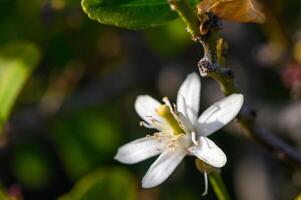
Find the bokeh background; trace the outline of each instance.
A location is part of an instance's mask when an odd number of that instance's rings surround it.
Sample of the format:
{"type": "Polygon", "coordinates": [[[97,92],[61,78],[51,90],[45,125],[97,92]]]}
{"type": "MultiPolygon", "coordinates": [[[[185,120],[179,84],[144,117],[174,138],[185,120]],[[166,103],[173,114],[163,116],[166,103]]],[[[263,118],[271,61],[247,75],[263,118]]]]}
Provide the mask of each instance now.
{"type": "MultiPolygon", "coordinates": [[[[202,56],[202,47],[192,42],[181,21],[177,20],[161,27],[140,31],[133,31],[102,25],[88,18],[82,10],[79,0],[0,0],[0,49],[12,48],[14,54],[7,57],[9,59],[28,53],[26,49],[13,49],[20,44],[35,48],[36,66],[19,93],[9,118],[4,125],[0,141],[0,199],[50,200],[54,199],[67,200],[81,199],[134,200],[195,200],[200,199],[204,186],[203,175],[196,170],[193,158],[186,158],[169,179],[159,187],[147,190],[141,188],[141,179],[154,159],[130,166],[118,163],[112,159],[119,146],[136,138],[150,134],[149,130],[139,126],[140,119],[134,110],[134,101],[138,94],[150,94],[158,99],[167,96],[174,101],[179,86],[188,73],[197,70],[196,64],[202,56]]],[[[234,71],[237,81],[245,96],[247,105],[257,110],[257,122],[294,147],[301,148],[301,1],[295,0],[262,1],[268,20],[264,25],[223,22],[223,35],[229,44],[227,65],[234,71]]],[[[291,165],[275,159],[268,151],[251,140],[234,123],[211,136],[227,155],[228,163],[222,170],[222,175],[233,199],[246,200],[281,200],[294,199],[301,190],[301,170],[291,165]]],[[[201,110],[223,97],[216,82],[208,79],[203,79],[201,110]]],[[[210,187],[209,194],[201,199],[217,199],[210,187]]],[[[0,78],[5,77],[5,68],[10,66],[0,65],[0,78]]],[[[0,50],[0,57],[6,60],[5,50],[0,50]]]]}

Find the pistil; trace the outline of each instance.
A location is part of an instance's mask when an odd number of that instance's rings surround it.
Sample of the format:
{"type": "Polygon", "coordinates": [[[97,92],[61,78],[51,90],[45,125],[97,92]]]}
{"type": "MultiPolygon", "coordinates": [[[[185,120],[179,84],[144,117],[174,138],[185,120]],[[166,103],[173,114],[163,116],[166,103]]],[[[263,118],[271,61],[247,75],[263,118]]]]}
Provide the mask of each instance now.
{"type": "Polygon", "coordinates": [[[167,105],[161,105],[160,107],[156,109],[157,114],[161,117],[169,124],[173,131],[174,135],[179,135],[185,133],[183,129],[180,127],[178,122],[175,118],[173,114],[172,114],[169,106],[167,105]]]}

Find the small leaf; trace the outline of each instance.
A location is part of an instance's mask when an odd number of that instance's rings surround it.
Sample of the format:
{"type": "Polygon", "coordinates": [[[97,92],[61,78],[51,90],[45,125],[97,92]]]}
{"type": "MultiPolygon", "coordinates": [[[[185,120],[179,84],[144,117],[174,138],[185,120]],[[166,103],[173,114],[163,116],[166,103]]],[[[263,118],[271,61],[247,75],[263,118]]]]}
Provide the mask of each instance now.
{"type": "Polygon", "coordinates": [[[13,105],[22,87],[34,69],[36,67],[40,57],[40,52],[38,48],[34,44],[26,42],[17,42],[9,45],[0,50],[0,112],[0,128],[9,116],[13,105]]]}
{"type": "Polygon", "coordinates": [[[247,22],[264,23],[265,19],[265,15],[261,12],[261,5],[257,2],[254,0],[203,0],[198,6],[198,14],[202,14],[206,12],[211,12],[213,13],[222,19],[227,20],[238,22],[247,22]]]}
{"type": "MultiPolygon", "coordinates": [[[[83,10],[87,13],[90,18],[98,21],[103,24],[109,25],[113,25],[124,28],[133,29],[141,29],[153,27],[164,24],[168,22],[177,18],[176,12],[172,11],[166,0],[82,0],[82,4],[83,10]]],[[[191,0],[191,2],[195,3],[200,0],[191,0]]]]}
{"type": "Polygon", "coordinates": [[[126,170],[122,168],[116,167],[111,168],[99,170],[88,175],[87,175],[78,181],[70,192],[59,198],[58,200],[97,200],[101,199],[116,200],[133,200],[137,199],[136,196],[136,181],[132,174],[131,174],[126,170]]]}

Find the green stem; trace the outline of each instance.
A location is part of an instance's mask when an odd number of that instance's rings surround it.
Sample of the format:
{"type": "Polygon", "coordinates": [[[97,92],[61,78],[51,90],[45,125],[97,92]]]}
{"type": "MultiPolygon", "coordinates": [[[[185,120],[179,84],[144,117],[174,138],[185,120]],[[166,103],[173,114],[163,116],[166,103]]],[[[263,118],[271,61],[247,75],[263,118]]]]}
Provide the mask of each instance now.
{"type": "Polygon", "coordinates": [[[216,195],[219,200],[229,200],[231,199],[228,193],[221,176],[218,172],[213,172],[209,173],[209,180],[216,195]]]}
{"type": "Polygon", "coordinates": [[[199,25],[197,16],[196,12],[192,7],[188,1],[189,0],[168,0],[168,2],[173,10],[175,10],[182,19],[187,26],[189,32],[192,36],[194,38],[198,36],[200,36],[199,25]]]}

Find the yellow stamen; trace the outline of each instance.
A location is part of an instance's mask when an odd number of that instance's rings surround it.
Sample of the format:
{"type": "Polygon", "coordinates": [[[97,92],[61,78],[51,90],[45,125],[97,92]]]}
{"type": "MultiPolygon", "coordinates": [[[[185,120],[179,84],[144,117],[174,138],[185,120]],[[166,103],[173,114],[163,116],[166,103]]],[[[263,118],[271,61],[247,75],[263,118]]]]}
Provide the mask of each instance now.
{"type": "Polygon", "coordinates": [[[174,135],[179,135],[185,133],[183,129],[180,127],[178,122],[175,118],[171,112],[170,107],[166,105],[161,105],[160,107],[156,109],[157,114],[165,120],[170,126],[173,129],[174,135]]]}

